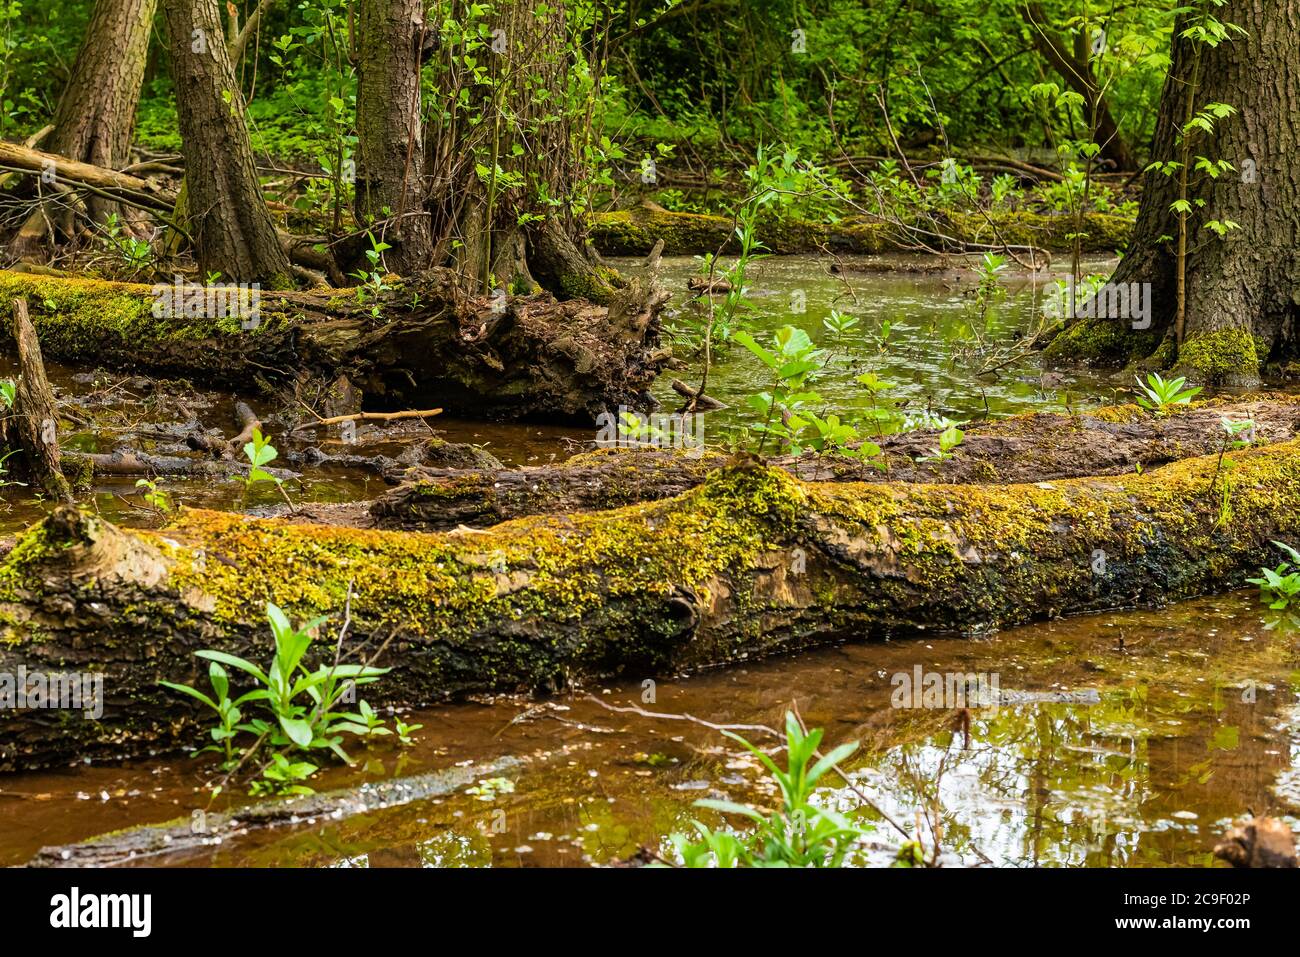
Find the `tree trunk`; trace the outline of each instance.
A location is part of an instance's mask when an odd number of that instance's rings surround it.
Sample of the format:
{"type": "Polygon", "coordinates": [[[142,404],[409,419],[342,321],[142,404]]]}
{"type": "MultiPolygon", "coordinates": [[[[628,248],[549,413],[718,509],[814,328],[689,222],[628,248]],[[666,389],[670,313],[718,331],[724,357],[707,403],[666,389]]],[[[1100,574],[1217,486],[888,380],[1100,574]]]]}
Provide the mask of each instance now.
{"type": "Polygon", "coordinates": [[[200,740],[189,700],[157,685],[160,680],[196,683],[203,669],[192,653],[206,647],[263,661],[272,653],[263,604],[273,600],[298,621],[321,613],[339,616],[350,596],[351,644],[375,648],[388,641],[381,663],[394,669],[366,695],[373,703],[415,705],[462,693],[547,688],[611,674],[661,675],[851,634],[863,639],[934,631],[968,633],[1045,617],[1174,600],[1239,584],[1246,573],[1278,559],[1272,541],[1300,535],[1300,440],[1231,453],[1231,521],[1224,521],[1216,455],[1184,460],[1141,475],[990,486],[808,483],[743,458],[676,498],[604,512],[523,519],[480,533],[427,534],[343,529],[189,509],[161,532],[119,529],[95,516],[64,506],[22,536],[0,565],[0,675],[101,672],[105,693],[98,721],[70,712],[0,708],[0,770],[171,747],[200,740]]]}
{"type": "Polygon", "coordinates": [[[1185,15],[1174,32],[1173,62],[1161,99],[1152,152],[1153,162],[1180,159],[1179,131],[1186,122],[1190,81],[1197,76],[1194,109],[1225,102],[1238,112],[1215,122],[1213,136],[1189,140],[1191,164],[1200,156],[1231,162],[1235,169],[1211,180],[1192,170],[1188,201],[1205,200],[1204,208],[1194,208],[1188,222],[1184,326],[1181,345],[1178,333],[1178,217],[1170,208],[1180,197],[1179,177],[1147,172],[1138,219],[1128,251],[1111,279],[1112,284],[1150,283],[1151,328],[1137,328],[1129,318],[1077,319],[1047,348],[1048,361],[1086,360],[1110,365],[1142,360],[1152,367],[1173,367],[1198,382],[1243,386],[1257,384],[1264,363],[1283,364],[1297,352],[1296,325],[1300,304],[1300,167],[1294,160],[1300,152],[1300,0],[1231,0],[1214,14],[1248,31],[1212,49],[1180,35],[1189,22],[1185,15]],[[1212,220],[1236,222],[1239,226],[1220,238],[1204,224],[1212,220]]]}
{"type": "Polygon", "coordinates": [[[608,308],[579,301],[559,303],[548,295],[492,300],[466,296],[454,273],[435,269],[422,280],[364,299],[309,292],[262,293],[255,317],[231,317],[213,303],[183,309],[172,284],[146,285],[46,277],[0,271],[0,316],[7,312],[14,297],[27,298],[46,354],[55,359],[177,376],[221,388],[246,390],[252,382],[288,388],[302,378],[330,384],[344,374],[363,393],[371,410],[442,408],[476,418],[526,418],[593,423],[603,411],[647,406],[646,392],[672,351],[659,345],[658,299],[649,305],[618,299],[608,308]],[[154,307],[171,301],[174,318],[155,318],[154,307]]]}
{"type": "MultiPolygon", "coordinates": [[[[1300,416],[1300,403],[1264,397],[1253,401],[1211,402],[1156,418],[1135,406],[1108,407],[1076,417],[1055,413],[1031,413],[965,427],[965,439],[952,459],[924,461],[938,445],[939,430],[919,430],[879,439],[887,469],[852,459],[816,455],[772,460],[772,464],[805,481],[971,484],[1019,484],[1150,470],[1188,456],[1215,454],[1228,443],[1220,419],[1254,422],[1253,439],[1259,445],[1294,439],[1300,416]]],[[[694,457],[680,450],[637,448],[585,452],[557,465],[517,468],[454,468],[421,466],[405,471],[400,485],[383,493],[368,509],[374,525],[385,528],[449,530],[462,526],[483,527],[530,515],[592,511],[672,497],[699,485],[726,460],[722,454],[709,451],[694,457]]]]}
{"type": "Polygon", "coordinates": [[[358,19],[357,152],[358,159],[355,192],[356,219],[393,248],[384,253],[384,263],[395,272],[406,274],[429,267],[432,254],[429,214],[425,206],[424,152],[422,128],[421,62],[428,30],[424,19],[424,0],[362,0],[358,19]]]}
{"type": "MultiPolygon", "coordinates": [[[[116,170],[127,164],[157,0],[96,0],[67,85],[56,108],[53,131],[45,142],[46,150],[73,160],[116,170]]],[[[42,228],[20,229],[18,245],[10,251],[18,259],[30,258],[36,251],[42,228]]],[[[88,210],[97,221],[120,210],[116,204],[99,196],[87,200],[88,210]]],[[[28,223],[39,224],[45,215],[39,209],[32,212],[28,223]]]]}
{"type": "Polygon", "coordinates": [[[17,451],[20,457],[9,460],[7,471],[19,473],[38,491],[55,499],[72,501],[70,488],[61,470],[58,437],[58,412],[52,389],[47,378],[37,333],[30,320],[26,300],[20,298],[12,300],[12,337],[15,344],[20,374],[17,381],[11,414],[0,422],[0,446],[7,446],[6,453],[17,451]]]}
{"type": "Polygon", "coordinates": [[[281,247],[258,180],[245,121],[243,99],[230,62],[216,0],[163,0],[186,173],[186,186],[190,228],[200,269],[208,273],[219,273],[224,281],[259,282],[274,289],[292,286],[289,261],[281,247]]]}
{"type": "Polygon", "coordinates": [[[565,4],[532,0],[503,5],[489,20],[488,47],[478,43],[472,54],[490,82],[483,83],[463,64],[467,50],[460,44],[442,46],[432,68],[439,97],[427,139],[436,258],[451,263],[464,279],[486,293],[495,288],[524,291],[538,284],[559,297],[609,303],[624,282],[615,271],[603,265],[587,242],[584,139],[590,132],[585,103],[575,101],[565,4]]]}

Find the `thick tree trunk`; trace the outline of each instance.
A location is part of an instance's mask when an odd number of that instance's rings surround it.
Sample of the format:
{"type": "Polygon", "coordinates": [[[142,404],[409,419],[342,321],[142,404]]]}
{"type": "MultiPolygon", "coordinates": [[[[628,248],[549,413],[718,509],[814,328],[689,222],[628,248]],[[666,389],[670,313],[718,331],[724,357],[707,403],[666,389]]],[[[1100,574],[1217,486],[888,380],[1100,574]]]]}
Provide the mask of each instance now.
{"type": "MultiPolygon", "coordinates": [[[[1230,444],[1220,420],[1253,421],[1253,439],[1261,445],[1294,439],[1300,418],[1300,402],[1264,397],[1257,400],[1207,403],[1156,418],[1135,406],[1110,407],[1076,417],[1054,413],[1032,413],[965,427],[965,439],[952,459],[925,461],[938,445],[938,429],[887,436],[879,441],[887,469],[847,458],[814,456],[775,459],[770,463],[805,481],[971,484],[1023,484],[1089,476],[1122,475],[1155,468],[1189,456],[1213,454],[1230,444]]],[[[402,483],[375,499],[368,511],[374,524],[383,528],[450,530],[461,526],[482,527],[529,515],[591,511],[672,497],[699,485],[726,460],[720,452],[692,456],[682,450],[606,449],[578,455],[558,465],[517,468],[438,468],[423,466],[406,470],[402,483]]]]}
{"type": "Polygon", "coordinates": [[[46,355],[56,359],[178,376],[219,387],[246,390],[251,382],[285,387],[304,377],[332,383],[344,374],[364,395],[371,410],[442,408],[476,418],[528,418],[591,423],[605,410],[646,407],[646,391],[672,352],[659,344],[658,310],[664,302],[617,301],[609,308],[578,301],[559,303],[548,295],[491,300],[466,296],[449,270],[436,270],[420,281],[361,301],[353,295],[263,292],[256,318],[213,317],[207,305],[173,319],[154,317],[154,304],[171,295],[174,313],[179,312],[173,287],[55,278],[0,271],[0,316],[8,313],[13,297],[26,297],[46,355]]]}
{"type": "Polygon", "coordinates": [[[438,534],[362,531],[190,510],[162,532],[127,531],[70,507],[62,507],[23,536],[0,565],[0,674],[102,673],[105,691],[99,720],[41,710],[0,709],[0,769],[195,743],[200,737],[187,699],[159,687],[158,680],[196,682],[202,669],[192,652],[207,647],[262,660],[271,655],[262,606],[272,600],[299,620],[321,613],[340,614],[350,594],[351,643],[388,646],[380,661],[393,669],[366,697],[376,703],[418,704],[465,692],[548,688],[607,674],[659,675],[851,634],[868,639],[925,629],[966,633],[1061,614],[1168,601],[1239,584],[1245,573],[1277,558],[1271,541],[1300,535],[1300,440],[1232,453],[1232,520],[1223,521],[1217,456],[1189,459],[1140,475],[1066,480],[1040,485],[920,485],[800,482],[782,471],[745,461],[715,471],[703,485],[671,499],[606,512],[521,519],[487,532],[438,534]]]}
{"type": "Polygon", "coordinates": [[[163,0],[186,172],[186,185],[190,230],[200,268],[206,273],[219,273],[224,281],[259,282],[273,289],[292,286],[289,261],[281,247],[258,180],[244,116],[243,99],[229,59],[216,0],[163,0]]]}
{"type": "MultiPolygon", "coordinates": [[[[67,85],[59,101],[54,118],[54,129],[44,144],[48,151],[76,161],[116,170],[127,163],[157,0],[96,0],[67,85]]],[[[16,247],[10,251],[16,259],[30,258],[36,251],[44,215],[40,209],[33,211],[28,222],[38,227],[19,230],[16,247]]],[[[96,220],[118,211],[118,206],[103,197],[91,197],[86,204],[96,220]]]]}
{"type": "Polygon", "coordinates": [[[157,0],[97,0],[65,91],[61,97],[54,118],[55,129],[44,145],[48,150],[88,164],[115,169],[127,164],[137,107],[157,0]]]}
{"type": "Polygon", "coordinates": [[[1178,216],[1170,209],[1180,196],[1179,176],[1147,172],[1138,219],[1128,251],[1110,281],[1115,284],[1150,282],[1151,328],[1136,328],[1129,317],[1075,320],[1048,348],[1048,361],[1090,361],[1114,365],[1144,359],[1148,365],[1176,368],[1196,381],[1248,386],[1258,382],[1265,362],[1283,363],[1297,352],[1296,325],[1300,304],[1300,166],[1294,159],[1300,152],[1300,0],[1231,0],[1214,14],[1248,32],[1212,48],[1180,36],[1186,17],[1175,30],[1172,66],[1162,96],[1152,151],[1152,161],[1180,160],[1179,131],[1187,121],[1189,88],[1195,74],[1194,109],[1223,102],[1238,112],[1215,122],[1213,138],[1198,134],[1190,143],[1191,165],[1199,155],[1230,162],[1236,169],[1211,180],[1192,170],[1188,201],[1205,200],[1189,217],[1186,265],[1185,320],[1181,346],[1178,341],[1178,216]],[[1211,220],[1236,222],[1239,226],[1220,238],[1204,225],[1211,220]]]}
{"type": "Polygon", "coordinates": [[[358,20],[357,153],[358,157],[355,202],[357,220],[394,248],[384,252],[384,263],[394,271],[404,275],[431,265],[432,247],[424,173],[421,78],[422,49],[429,38],[422,0],[361,0],[358,20]]]}

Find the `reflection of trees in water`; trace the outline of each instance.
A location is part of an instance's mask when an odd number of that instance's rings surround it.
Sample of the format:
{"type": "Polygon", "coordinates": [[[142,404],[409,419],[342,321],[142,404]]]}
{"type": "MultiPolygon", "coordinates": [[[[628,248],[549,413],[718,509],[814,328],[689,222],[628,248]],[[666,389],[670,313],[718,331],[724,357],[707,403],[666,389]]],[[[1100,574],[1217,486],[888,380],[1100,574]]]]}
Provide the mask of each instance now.
{"type": "Polygon", "coordinates": [[[1179,688],[1150,692],[1144,683],[1108,693],[1095,705],[1040,704],[973,713],[970,748],[963,749],[962,733],[944,730],[884,751],[875,765],[883,775],[877,785],[891,812],[907,817],[917,809],[941,808],[943,848],[972,864],[986,858],[1001,864],[1061,864],[1099,866],[1208,863],[1216,818],[1240,815],[1248,806],[1260,812],[1277,804],[1268,790],[1280,770],[1290,765],[1286,746],[1274,732],[1279,694],[1258,688],[1255,702],[1242,701],[1242,690],[1207,686],[1196,698],[1179,688]],[[1178,811],[1195,811],[1195,821],[1173,817],[1178,811]]]}

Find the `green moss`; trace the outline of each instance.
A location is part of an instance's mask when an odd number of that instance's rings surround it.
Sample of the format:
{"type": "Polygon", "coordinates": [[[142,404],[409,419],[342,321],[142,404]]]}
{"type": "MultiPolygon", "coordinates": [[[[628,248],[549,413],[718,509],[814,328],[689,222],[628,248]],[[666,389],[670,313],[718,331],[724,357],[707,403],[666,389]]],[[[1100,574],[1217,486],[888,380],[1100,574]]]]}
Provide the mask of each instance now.
{"type": "Polygon", "coordinates": [[[1109,319],[1079,318],[1067,324],[1048,345],[1043,354],[1045,364],[1063,364],[1084,363],[1102,367],[1121,368],[1135,358],[1148,355],[1154,351],[1159,342],[1159,333],[1148,330],[1134,330],[1126,323],[1109,319]]]}
{"type": "Polygon", "coordinates": [[[153,287],[141,284],[123,283],[76,277],[64,278],[0,271],[0,317],[12,316],[12,299],[25,298],[45,353],[67,361],[102,359],[105,350],[134,350],[197,342],[223,335],[261,335],[280,327],[285,318],[264,307],[258,327],[245,331],[238,317],[154,317],[153,312],[153,287]]]}
{"type": "Polygon", "coordinates": [[[1185,340],[1179,352],[1178,365],[1191,378],[1198,382],[1214,384],[1257,381],[1259,372],[1259,354],[1255,338],[1246,329],[1230,328],[1194,334],[1185,340]]]}
{"type": "MultiPolygon", "coordinates": [[[[725,246],[733,252],[733,224],[729,217],[639,208],[596,214],[590,238],[601,252],[608,255],[646,255],[658,239],[663,239],[665,255],[704,254],[725,246]]],[[[818,251],[828,244],[840,251],[868,254],[900,249],[898,228],[894,225],[852,216],[835,223],[811,223],[791,217],[767,216],[758,224],[759,237],[771,251],[782,254],[818,251]]],[[[1075,230],[1072,218],[1021,211],[997,211],[990,213],[949,213],[954,239],[983,244],[1033,245],[1053,249],[1068,249],[1071,243],[1067,236],[1075,230]]],[[[1112,214],[1091,213],[1086,217],[1084,251],[1111,251],[1125,246],[1133,220],[1112,214]]]]}

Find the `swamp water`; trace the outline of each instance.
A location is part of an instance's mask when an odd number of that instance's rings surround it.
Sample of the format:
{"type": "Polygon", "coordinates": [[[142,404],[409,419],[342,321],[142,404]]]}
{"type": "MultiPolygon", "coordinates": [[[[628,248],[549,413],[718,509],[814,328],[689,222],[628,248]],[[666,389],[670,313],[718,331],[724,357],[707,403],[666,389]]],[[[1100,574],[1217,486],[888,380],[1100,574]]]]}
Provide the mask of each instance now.
{"type": "MultiPolygon", "coordinates": [[[[757,760],[711,727],[655,715],[689,715],[711,724],[780,726],[785,709],[795,705],[808,725],[826,728],[825,748],[856,739],[862,749],[844,765],[861,794],[828,775],[819,801],[877,826],[860,863],[886,864],[903,836],[886,817],[933,849],[936,836],[946,864],[1204,866],[1229,819],[1247,812],[1289,814],[1300,811],[1300,646],[1295,633],[1266,618],[1254,594],[1239,592],[1148,611],[1127,611],[1035,624],[975,640],[951,637],[836,646],[689,676],[627,674],[616,683],[542,700],[503,697],[430,708],[404,718],[423,725],[411,747],[352,745],[356,767],[330,767],[312,780],[319,792],[514,755],[530,759],[465,791],[331,821],[303,821],[140,863],[307,866],[510,866],[603,864],[627,858],[643,846],[668,856],[668,834],[689,831],[692,817],[716,827],[718,815],[691,807],[702,796],[771,806],[776,797],[757,760]],[[996,675],[1001,694],[998,708],[893,708],[896,677],[924,673],[996,675]]],[[[969,318],[969,273],[852,271],[833,277],[819,259],[767,259],[755,273],[753,301],[765,314],[749,328],[799,324],[819,340],[830,304],[863,320],[839,345],[845,359],[830,365],[818,388],[840,411],[864,407],[852,376],[869,370],[900,385],[894,397],[957,419],[1042,408],[1068,388],[1088,404],[1108,400],[1110,382],[1084,376],[1043,379],[1031,358],[978,381],[948,357],[969,318]],[[887,349],[877,344],[881,319],[892,323],[887,349]],[[803,313],[783,308],[801,290],[803,313]]],[[[172,757],[0,776],[0,864],[21,864],[44,846],[71,843],[127,827],[189,818],[195,809],[225,810],[254,800],[230,790],[213,801],[201,786],[217,772],[211,760],[172,757]]],[[[447,440],[481,442],[509,464],[537,464],[567,456],[594,431],[437,420],[436,427],[447,440]]],[[[741,423],[744,396],[762,388],[756,361],[738,349],[722,353],[708,391],[732,407],[711,418],[722,432],[741,423]]],[[[296,501],[345,501],[374,497],[383,487],[380,479],[351,469],[304,469],[304,481],[290,483],[296,501]]],[[[275,492],[245,492],[238,482],[163,481],[161,485],[186,504],[225,508],[273,504],[275,492]]],[[[108,518],[128,524],[145,521],[133,479],[97,485],[94,502],[108,518]]],[[[123,386],[96,406],[125,425],[149,416],[149,400],[123,386]]],[[[10,486],[0,521],[10,534],[44,513],[44,507],[10,486]]],[[[1029,321],[1033,290],[1011,281],[1012,293],[994,316],[1001,332],[1029,321]]],[[[111,374],[89,384],[55,368],[51,377],[63,397],[116,388],[111,374]]],[[[194,399],[204,424],[228,428],[230,396],[194,399]]],[[[680,290],[696,264],[686,259],[665,262],[663,281],[680,290]]],[[[75,441],[104,451],[92,429],[75,441]]],[[[758,745],[772,744],[759,732],[745,732],[758,745]]]]}

